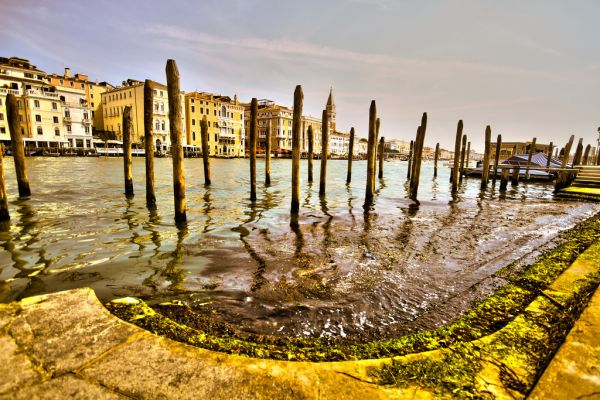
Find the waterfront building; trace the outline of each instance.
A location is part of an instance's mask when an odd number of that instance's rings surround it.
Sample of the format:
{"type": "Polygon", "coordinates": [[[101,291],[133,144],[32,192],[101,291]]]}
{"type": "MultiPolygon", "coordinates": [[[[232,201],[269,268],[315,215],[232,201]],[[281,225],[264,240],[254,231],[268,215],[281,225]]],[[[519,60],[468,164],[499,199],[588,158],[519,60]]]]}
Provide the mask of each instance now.
{"type": "MultiPolygon", "coordinates": [[[[104,130],[110,132],[118,140],[122,140],[122,119],[123,111],[126,106],[132,106],[132,142],[142,148],[144,133],[144,81],[128,79],[119,86],[101,93],[101,97],[103,110],[104,130]]],[[[152,115],[155,151],[166,151],[170,146],[170,131],[167,86],[158,82],[150,81],[154,97],[152,115]]],[[[184,95],[182,91],[180,98],[182,111],[183,145],[189,144],[186,132],[184,95]]]]}
{"type": "Polygon", "coordinates": [[[104,131],[103,104],[101,100],[101,94],[114,88],[112,85],[106,82],[90,82],[87,74],[78,74],[72,75],[70,68],[65,68],[63,76],[54,73],[49,76],[50,82],[55,87],[69,91],[80,90],[84,92],[86,101],[91,113],[91,126],[93,135],[98,131],[104,131]]]}
{"type": "Polygon", "coordinates": [[[357,148],[358,150],[357,155],[362,156],[366,156],[368,152],[368,140],[365,138],[361,138],[359,139],[358,140],[358,144],[357,148]]]}
{"type": "Polygon", "coordinates": [[[337,156],[347,156],[349,151],[350,135],[346,133],[334,131],[330,136],[329,145],[329,150],[330,154],[337,156]]]}
{"type": "Polygon", "coordinates": [[[301,151],[307,153],[309,149],[308,148],[308,129],[311,125],[313,132],[313,150],[314,154],[321,154],[322,120],[311,116],[303,116],[302,125],[302,139],[301,141],[302,147],[301,151]]]}
{"type": "MultiPolygon", "coordinates": [[[[500,149],[500,159],[501,161],[509,158],[513,155],[518,154],[528,154],[532,145],[532,141],[526,141],[524,142],[502,142],[500,149]]],[[[534,153],[538,152],[542,152],[547,153],[549,148],[549,144],[544,144],[536,143],[535,146],[534,153]]],[[[492,157],[495,157],[496,149],[496,142],[492,142],[490,148],[492,157]]]]}
{"type": "Polygon", "coordinates": [[[188,143],[201,147],[201,133],[200,122],[206,115],[208,126],[208,142],[211,156],[244,157],[246,136],[245,127],[245,108],[243,104],[238,102],[237,95],[232,99],[230,97],[204,92],[192,92],[185,94],[185,111],[188,136],[188,143]]]}
{"type": "Polygon", "coordinates": [[[386,149],[391,152],[396,152],[402,155],[409,155],[410,151],[410,141],[408,141],[397,139],[391,139],[387,141],[386,140],[385,145],[386,149]]]}
{"type": "Polygon", "coordinates": [[[63,114],[64,105],[55,87],[50,84],[47,73],[37,68],[26,59],[15,57],[5,58],[0,56],[0,140],[4,145],[8,145],[10,141],[10,134],[7,121],[6,106],[6,97],[9,93],[17,96],[17,100],[22,133],[26,147],[35,148],[39,147],[48,148],[55,148],[66,147],[68,142],[65,137],[65,132],[63,114]]]}

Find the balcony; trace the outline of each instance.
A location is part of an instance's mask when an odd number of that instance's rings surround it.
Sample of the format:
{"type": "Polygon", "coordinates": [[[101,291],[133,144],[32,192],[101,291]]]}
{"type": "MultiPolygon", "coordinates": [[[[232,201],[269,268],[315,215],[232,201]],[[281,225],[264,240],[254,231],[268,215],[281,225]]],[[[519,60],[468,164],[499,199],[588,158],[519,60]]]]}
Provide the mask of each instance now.
{"type": "Polygon", "coordinates": [[[82,123],[85,125],[90,125],[92,124],[92,120],[88,118],[84,118],[83,120],[82,118],[82,123]]]}
{"type": "Polygon", "coordinates": [[[64,115],[63,120],[66,123],[70,123],[72,122],[72,118],[69,116],[65,116],[64,115]]]}
{"type": "Polygon", "coordinates": [[[20,95],[19,90],[13,89],[4,88],[0,88],[0,94],[8,95],[6,94],[20,95]]]}
{"type": "Polygon", "coordinates": [[[155,109],[153,113],[155,115],[162,116],[166,116],[167,114],[167,112],[163,110],[161,111],[162,110],[157,110],[155,109]]]}
{"type": "Polygon", "coordinates": [[[228,139],[235,139],[236,137],[235,133],[227,132],[219,132],[219,138],[228,139]]]}

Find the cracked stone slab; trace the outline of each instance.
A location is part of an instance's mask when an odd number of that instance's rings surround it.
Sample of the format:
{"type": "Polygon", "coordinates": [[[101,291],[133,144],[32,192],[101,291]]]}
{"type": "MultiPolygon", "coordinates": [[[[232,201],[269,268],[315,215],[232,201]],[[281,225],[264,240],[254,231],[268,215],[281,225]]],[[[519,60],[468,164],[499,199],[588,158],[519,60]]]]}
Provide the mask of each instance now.
{"type": "Polygon", "coordinates": [[[86,288],[29,298],[21,301],[21,313],[14,319],[10,329],[10,334],[21,348],[29,354],[32,361],[54,375],[77,370],[109,350],[125,342],[136,330],[133,326],[124,323],[112,316],[100,303],[91,289],[86,288]]]}
{"type": "Polygon", "coordinates": [[[71,375],[63,375],[61,377],[35,385],[23,387],[11,393],[0,395],[0,400],[22,400],[45,399],[84,399],[107,400],[117,400],[126,398],[100,386],[83,380],[71,375]]]}
{"type": "Polygon", "coordinates": [[[0,394],[8,392],[20,387],[41,380],[39,375],[30,361],[27,356],[20,351],[17,345],[12,338],[5,335],[0,337],[0,394]]]}
{"type": "Polygon", "coordinates": [[[534,400],[563,399],[600,399],[600,337],[598,333],[600,329],[600,289],[598,289],[581,315],[569,333],[566,339],[544,372],[528,398],[534,400]]]}
{"type": "Polygon", "coordinates": [[[0,304],[0,331],[4,330],[4,329],[14,318],[20,308],[18,304],[14,303],[8,304],[0,304]]]}

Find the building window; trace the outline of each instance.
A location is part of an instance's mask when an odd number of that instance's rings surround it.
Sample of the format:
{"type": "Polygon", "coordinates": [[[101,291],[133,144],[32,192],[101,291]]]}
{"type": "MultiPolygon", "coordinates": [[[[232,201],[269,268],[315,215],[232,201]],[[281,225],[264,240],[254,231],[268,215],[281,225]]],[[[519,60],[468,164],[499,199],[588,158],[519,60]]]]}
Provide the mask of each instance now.
{"type": "Polygon", "coordinates": [[[72,128],[70,124],[69,124],[67,125],[66,126],[67,132],[71,133],[72,132],[72,128]]]}
{"type": "Polygon", "coordinates": [[[157,94],[157,90],[155,88],[153,91],[154,96],[158,95],[157,94]]]}
{"type": "Polygon", "coordinates": [[[155,122],[155,128],[156,130],[160,130],[160,123],[157,119],[155,122]]]}
{"type": "Polygon", "coordinates": [[[41,116],[42,115],[35,115],[35,120],[36,122],[40,122],[42,121],[41,116]]]}
{"type": "Polygon", "coordinates": [[[65,110],[65,117],[70,118],[70,110],[65,110]]]}
{"type": "Polygon", "coordinates": [[[53,116],[53,123],[57,124],[58,122],[59,124],[59,120],[57,116],[53,116]]]}
{"type": "Polygon", "coordinates": [[[4,116],[3,113],[0,113],[0,120],[4,120],[4,116]]]}
{"type": "Polygon", "coordinates": [[[70,86],[73,87],[74,87],[74,82],[72,81],[70,81],[70,86]]]}
{"type": "Polygon", "coordinates": [[[154,103],[154,109],[155,111],[159,111],[159,107],[158,103],[154,103]]]}
{"type": "Polygon", "coordinates": [[[195,126],[195,119],[192,119],[192,125],[195,126]]]}
{"type": "Polygon", "coordinates": [[[194,141],[196,141],[196,132],[192,132],[193,140],[194,141]]]}
{"type": "MultiPolygon", "coordinates": [[[[94,98],[94,96],[92,92],[90,95],[90,98],[94,98]]],[[[91,86],[90,87],[91,89],[91,86]]]]}
{"type": "Polygon", "coordinates": [[[6,133],[6,128],[4,127],[0,127],[0,133],[4,133],[2,134],[6,133]]]}
{"type": "Polygon", "coordinates": [[[162,121],[161,126],[162,130],[164,131],[166,130],[165,125],[165,121],[162,121]]]}
{"type": "Polygon", "coordinates": [[[41,126],[38,126],[37,129],[37,134],[39,135],[43,135],[43,130],[41,126]]]}
{"type": "Polygon", "coordinates": [[[60,136],[60,130],[59,128],[55,128],[55,136],[60,136]]]}
{"type": "Polygon", "coordinates": [[[215,142],[218,142],[218,134],[216,133],[214,134],[215,140],[215,142]]]}
{"type": "Polygon", "coordinates": [[[53,110],[57,110],[57,104],[56,102],[52,102],[52,108],[53,110]]]}
{"type": "Polygon", "coordinates": [[[191,108],[191,112],[195,112],[195,106],[192,105],[191,108]]]}
{"type": "Polygon", "coordinates": [[[200,108],[200,114],[204,114],[204,109],[202,108],[200,108]]]}
{"type": "MultiPolygon", "coordinates": [[[[165,109],[164,108],[164,103],[160,103],[160,108],[163,113],[165,109]]],[[[161,93],[162,95],[162,92],[161,93]]]]}
{"type": "Polygon", "coordinates": [[[64,84],[64,80],[62,79],[59,80],[61,86],[62,85],[64,84]]]}
{"type": "Polygon", "coordinates": [[[81,88],[84,89],[85,87],[85,86],[82,82],[81,84],[81,88]]]}
{"type": "Polygon", "coordinates": [[[90,129],[89,131],[89,126],[86,126],[84,127],[85,133],[89,133],[90,129]]]}
{"type": "Polygon", "coordinates": [[[129,91],[129,97],[132,98],[132,91],[129,91]]]}
{"type": "Polygon", "coordinates": [[[39,100],[34,100],[34,107],[36,108],[40,108],[40,104],[39,100]]]}
{"type": "Polygon", "coordinates": [[[86,112],[84,112],[83,117],[85,119],[89,119],[89,114],[86,112]]]}
{"type": "Polygon", "coordinates": [[[91,106],[93,108],[94,108],[94,104],[92,101],[91,106]]]}
{"type": "Polygon", "coordinates": [[[162,98],[163,94],[163,91],[160,91],[160,95],[162,98]]]}

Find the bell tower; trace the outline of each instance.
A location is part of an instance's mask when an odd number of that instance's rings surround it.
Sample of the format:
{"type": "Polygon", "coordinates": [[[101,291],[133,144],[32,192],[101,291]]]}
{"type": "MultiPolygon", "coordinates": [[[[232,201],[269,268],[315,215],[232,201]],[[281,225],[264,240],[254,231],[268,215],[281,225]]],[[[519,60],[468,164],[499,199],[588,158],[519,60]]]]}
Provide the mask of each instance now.
{"type": "Polygon", "coordinates": [[[330,87],[330,91],[326,107],[326,110],[328,117],[331,130],[334,132],[336,131],[336,108],[334,100],[332,91],[332,87],[330,87]]]}

